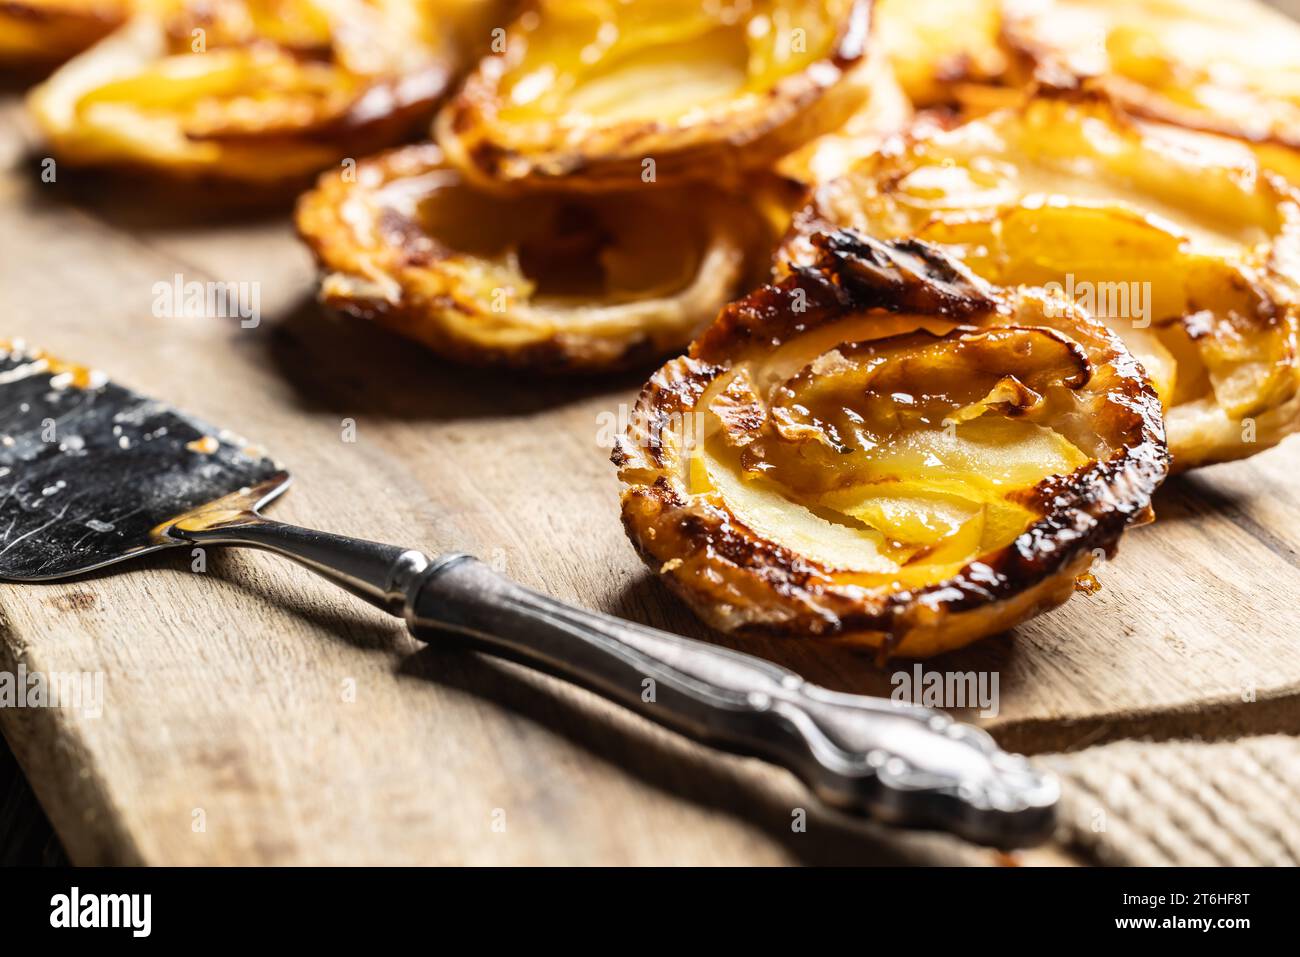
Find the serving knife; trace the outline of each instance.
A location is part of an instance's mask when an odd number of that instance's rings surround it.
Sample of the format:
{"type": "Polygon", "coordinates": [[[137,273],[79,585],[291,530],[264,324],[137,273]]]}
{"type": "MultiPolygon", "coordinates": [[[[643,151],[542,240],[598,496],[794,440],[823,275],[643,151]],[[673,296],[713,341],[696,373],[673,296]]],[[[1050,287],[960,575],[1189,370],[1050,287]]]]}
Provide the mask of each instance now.
{"type": "Polygon", "coordinates": [[[987,733],[931,708],[827,690],[765,660],[571,605],[513,583],[466,554],[431,557],[418,550],[303,528],[266,518],[262,510],[288,487],[290,475],[266,454],[232,434],[90,371],[16,344],[0,348],[0,579],[33,584],[68,578],[165,548],[244,545],[286,556],[392,615],[403,617],[412,634],[426,643],[457,636],[481,651],[518,662],[588,688],[690,738],[725,751],[758,757],[793,771],[825,804],[894,826],[943,830],[983,845],[1009,849],[1037,844],[1051,835],[1059,789],[1056,779],[1021,756],[1002,752],[987,733]]]}

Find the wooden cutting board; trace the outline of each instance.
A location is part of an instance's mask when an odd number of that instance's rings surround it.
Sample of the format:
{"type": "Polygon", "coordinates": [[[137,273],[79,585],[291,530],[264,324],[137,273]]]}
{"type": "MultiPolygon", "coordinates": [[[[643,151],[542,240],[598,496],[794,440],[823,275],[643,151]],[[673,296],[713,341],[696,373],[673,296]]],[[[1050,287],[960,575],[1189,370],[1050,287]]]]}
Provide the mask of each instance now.
{"type": "MultiPolygon", "coordinates": [[[[398,624],[283,560],[252,553],[209,553],[206,573],[192,572],[188,555],[163,556],[69,585],[0,586],[0,669],[103,672],[106,704],[98,719],[63,710],[0,710],[0,724],[75,863],[607,863],[954,862],[989,858],[952,840],[844,826],[812,809],[806,832],[791,828],[807,798],[790,777],[755,761],[719,756],[564,684],[454,648],[424,648],[398,624]]],[[[0,252],[0,337],[22,337],[251,437],[289,464],[299,481],[273,512],[282,519],[430,550],[471,550],[523,583],[567,600],[693,636],[710,636],[643,568],[622,533],[607,440],[646,374],[570,382],[461,370],[367,324],[325,316],[314,303],[312,269],[283,212],[257,217],[232,213],[218,196],[190,200],[69,171],[43,184],[13,95],[0,116],[0,252]],[[236,320],[155,318],[154,285],[175,278],[260,283],[262,323],[246,330],[236,320]]],[[[997,673],[1001,712],[983,720],[1006,744],[1037,753],[1122,737],[1300,730],[1300,502],[1300,439],[1254,459],[1175,481],[1158,498],[1159,523],[1129,535],[1118,558],[1098,571],[1102,589],[1001,637],[927,667],[997,673]]],[[[757,642],[744,645],[832,688],[889,694],[893,683],[866,655],[809,642],[757,642]]]]}

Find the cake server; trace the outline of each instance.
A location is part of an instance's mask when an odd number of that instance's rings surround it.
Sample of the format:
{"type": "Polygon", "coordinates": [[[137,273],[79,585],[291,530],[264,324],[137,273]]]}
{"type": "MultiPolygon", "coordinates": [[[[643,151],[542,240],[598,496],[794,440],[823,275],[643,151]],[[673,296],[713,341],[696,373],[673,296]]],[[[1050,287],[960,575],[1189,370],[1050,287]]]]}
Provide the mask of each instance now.
{"type": "Polygon", "coordinates": [[[291,478],[276,462],[235,436],[93,372],[16,344],[0,348],[0,580],[34,583],[68,578],[152,552],[174,547],[247,546],[286,556],[405,621],[414,636],[429,642],[456,635],[482,651],[524,664],[586,687],[686,736],[725,751],[763,758],[796,774],[825,804],[895,826],[945,830],[977,843],[1003,848],[1034,845],[1051,835],[1059,790],[1056,780],[1020,756],[1002,752],[988,734],[936,710],[823,689],[768,661],[574,606],[516,585],[466,554],[429,557],[421,551],[297,527],[265,518],[261,510],[286,488],[291,478]]]}

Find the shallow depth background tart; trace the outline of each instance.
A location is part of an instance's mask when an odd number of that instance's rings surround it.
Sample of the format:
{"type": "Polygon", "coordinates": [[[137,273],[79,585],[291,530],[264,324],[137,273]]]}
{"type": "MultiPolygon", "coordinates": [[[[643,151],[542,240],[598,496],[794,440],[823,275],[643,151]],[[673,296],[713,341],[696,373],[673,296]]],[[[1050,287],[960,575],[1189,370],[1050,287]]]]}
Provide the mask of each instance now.
{"type": "Polygon", "coordinates": [[[870,3],[866,0],[756,0],[741,5],[687,0],[623,3],[612,0],[537,0],[506,30],[502,50],[485,57],[437,119],[436,137],[453,162],[486,184],[505,189],[560,183],[566,189],[617,189],[653,176],[656,183],[694,179],[714,182],[742,171],[768,167],[779,157],[840,126],[866,102],[872,89],[866,67],[870,3]]]}
{"type": "Polygon", "coordinates": [[[626,531],[645,560],[713,626],[729,632],[829,638],[877,648],[881,653],[927,657],[1001,630],[1066,600],[1095,557],[1113,548],[1126,525],[1150,518],[1150,496],[1168,470],[1158,399],[1139,367],[1112,332],[1061,297],[1028,288],[1005,291],[988,286],[934,247],[915,242],[885,243],[848,231],[816,237],[817,261],[729,306],[684,356],[665,365],[645,386],[614,458],[625,487],[622,509],[626,531]]]}
{"type": "Polygon", "coordinates": [[[750,201],[716,189],[635,187],[621,193],[506,196],[481,191],[446,161],[436,144],[421,144],[384,153],[361,162],[352,176],[329,172],[298,202],[297,221],[300,234],[313,250],[323,271],[321,294],[324,302],[353,314],[371,318],[450,357],[467,362],[534,367],[554,371],[597,370],[650,360],[681,347],[763,268],[775,236],[750,201]]]}
{"type": "Polygon", "coordinates": [[[0,68],[32,69],[52,66],[82,51],[109,33],[127,18],[130,7],[130,0],[0,0],[0,68]]]}
{"type": "Polygon", "coordinates": [[[261,184],[302,181],[325,166],[381,148],[409,135],[431,116],[435,103],[450,82],[465,42],[465,25],[481,16],[486,3],[457,0],[217,0],[200,5],[165,3],[140,13],[110,36],[64,65],[29,95],[29,109],[61,163],[139,168],[180,178],[202,177],[261,184]]]}
{"type": "Polygon", "coordinates": [[[1009,78],[1023,81],[1036,76],[1058,82],[1084,79],[1101,87],[1133,114],[1194,129],[1236,137],[1254,145],[1264,162],[1300,184],[1300,23],[1257,0],[1002,0],[1001,43],[1006,52],[1009,78]]]}
{"type": "Polygon", "coordinates": [[[874,21],[877,42],[916,107],[952,106],[966,116],[1017,103],[1036,85],[1102,90],[1134,115],[1249,142],[1264,163],[1300,185],[1300,24],[1259,0],[877,0],[874,21]]]}
{"type": "Polygon", "coordinates": [[[814,255],[807,237],[837,226],[853,226],[880,237],[913,237],[941,244],[983,278],[1002,286],[1054,284],[1110,324],[1147,369],[1166,407],[1169,440],[1176,470],[1246,456],[1271,446],[1300,427],[1300,354],[1298,350],[1300,267],[1300,194],[1281,177],[1262,168],[1249,148],[1218,137],[1132,120],[1098,92],[1053,92],[947,129],[925,121],[841,178],[819,189],[800,212],[777,262],[798,262],[814,255]]]}

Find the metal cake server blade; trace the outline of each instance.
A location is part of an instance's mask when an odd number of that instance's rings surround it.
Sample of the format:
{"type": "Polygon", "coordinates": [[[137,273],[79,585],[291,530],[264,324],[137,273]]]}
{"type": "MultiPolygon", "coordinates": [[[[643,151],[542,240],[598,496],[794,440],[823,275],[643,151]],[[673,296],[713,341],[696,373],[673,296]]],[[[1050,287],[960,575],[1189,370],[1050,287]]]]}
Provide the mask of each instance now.
{"type": "Polygon", "coordinates": [[[161,525],[202,505],[244,489],[259,488],[256,508],[285,490],[291,478],[257,448],[200,420],[107,380],[102,374],[15,346],[0,350],[0,577],[18,581],[40,581],[68,577],[175,544],[156,533],[161,525]]]}
{"type": "Polygon", "coordinates": [[[0,348],[0,580],[38,582],[75,576],[166,547],[224,545],[255,547],[287,556],[406,621],[412,633],[426,642],[452,632],[484,651],[578,683],[696,740],[727,751],[763,758],[791,770],[829,805],[892,825],[945,830],[975,842],[1002,848],[1031,846],[1051,836],[1059,787],[1053,776],[998,748],[988,734],[935,710],[823,689],[766,660],[568,605],[517,585],[465,554],[430,557],[416,550],[306,529],[268,519],[259,510],[288,486],[290,476],[265,454],[222,429],[116,384],[91,371],[15,345],[0,348]],[[651,679],[656,694],[643,694],[651,679]]]}

